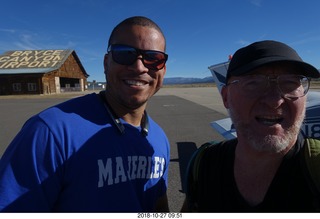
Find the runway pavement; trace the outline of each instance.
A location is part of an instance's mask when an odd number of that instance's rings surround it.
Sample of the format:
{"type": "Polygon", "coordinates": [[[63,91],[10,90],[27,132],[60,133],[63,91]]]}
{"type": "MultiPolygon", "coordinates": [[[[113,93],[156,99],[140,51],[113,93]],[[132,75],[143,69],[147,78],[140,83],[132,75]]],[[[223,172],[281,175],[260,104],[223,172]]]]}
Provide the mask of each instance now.
{"type": "MultiPolygon", "coordinates": [[[[225,118],[227,114],[223,106],[220,95],[215,87],[191,87],[187,88],[163,88],[149,101],[147,110],[150,116],[157,121],[167,134],[171,145],[171,161],[169,169],[169,177],[168,194],[170,211],[178,212],[182,205],[184,198],[184,187],[182,183],[187,163],[192,153],[202,144],[208,141],[215,140],[222,140],[222,137],[210,127],[210,122],[219,119],[225,118]]],[[[48,107],[79,95],[84,95],[93,91],[88,91],[82,94],[77,93],[73,95],[28,96],[0,96],[0,158],[5,149],[27,119],[31,116],[48,107]]]]}

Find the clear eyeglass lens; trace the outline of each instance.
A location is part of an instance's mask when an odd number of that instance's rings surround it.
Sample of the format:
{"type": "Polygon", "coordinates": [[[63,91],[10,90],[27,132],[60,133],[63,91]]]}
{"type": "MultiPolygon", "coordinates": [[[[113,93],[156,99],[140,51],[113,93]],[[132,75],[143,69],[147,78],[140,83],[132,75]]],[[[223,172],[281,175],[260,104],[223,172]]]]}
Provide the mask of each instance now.
{"type": "Polygon", "coordinates": [[[300,97],[305,96],[309,89],[310,83],[309,79],[307,77],[300,75],[280,75],[276,77],[265,75],[250,75],[234,81],[229,84],[237,83],[241,86],[243,90],[247,92],[251,96],[255,96],[260,95],[266,92],[267,88],[274,83],[276,83],[279,90],[284,97],[289,98],[296,98],[300,97]]]}
{"type": "Polygon", "coordinates": [[[309,89],[309,79],[304,76],[296,75],[280,75],[278,78],[278,86],[281,92],[285,97],[290,98],[295,98],[305,96],[309,89]]]}

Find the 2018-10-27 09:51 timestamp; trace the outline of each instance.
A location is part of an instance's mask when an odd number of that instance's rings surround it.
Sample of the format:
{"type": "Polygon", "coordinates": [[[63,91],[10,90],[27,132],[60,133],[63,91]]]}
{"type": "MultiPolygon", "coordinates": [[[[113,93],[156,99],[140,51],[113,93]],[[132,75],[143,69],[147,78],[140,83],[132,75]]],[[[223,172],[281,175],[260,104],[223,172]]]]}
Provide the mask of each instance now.
{"type": "Polygon", "coordinates": [[[165,218],[182,218],[182,213],[138,213],[137,216],[137,218],[160,218],[158,219],[165,218]]]}

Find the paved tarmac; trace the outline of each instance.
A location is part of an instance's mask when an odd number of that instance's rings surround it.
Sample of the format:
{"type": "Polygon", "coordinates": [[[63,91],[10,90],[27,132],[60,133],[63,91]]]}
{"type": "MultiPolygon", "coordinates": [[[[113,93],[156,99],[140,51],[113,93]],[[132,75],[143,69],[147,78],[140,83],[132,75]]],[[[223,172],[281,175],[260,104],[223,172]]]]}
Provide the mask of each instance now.
{"type": "MultiPolygon", "coordinates": [[[[166,132],[171,145],[171,161],[169,169],[169,177],[168,194],[170,211],[174,212],[178,212],[182,205],[185,196],[184,191],[183,180],[186,167],[189,159],[193,152],[202,144],[208,141],[215,140],[222,140],[222,137],[210,127],[210,122],[227,117],[227,113],[223,106],[220,95],[215,87],[190,87],[188,88],[163,88],[152,98],[148,104],[148,113],[166,132]]],[[[0,96],[0,158],[5,149],[27,119],[33,115],[48,107],[79,95],[78,93],[74,95],[27,96],[16,96],[12,97],[4,96],[0,96]]],[[[86,91],[89,93],[94,91],[86,91]]]]}

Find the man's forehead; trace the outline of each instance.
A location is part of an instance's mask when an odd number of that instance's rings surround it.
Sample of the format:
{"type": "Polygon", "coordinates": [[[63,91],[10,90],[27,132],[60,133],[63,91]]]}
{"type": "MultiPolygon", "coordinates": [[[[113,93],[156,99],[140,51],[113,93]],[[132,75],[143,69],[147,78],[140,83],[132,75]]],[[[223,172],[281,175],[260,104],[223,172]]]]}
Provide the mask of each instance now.
{"type": "Polygon", "coordinates": [[[153,26],[130,25],[126,25],[126,27],[121,28],[117,30],[114,34],[114,36],[111,42],[111,44],[124,44],[136,47],[141,49],[160,50],[164,50],[165,46],[165,41],[163,35],[157,29],[152,27],[153,26]]]}

